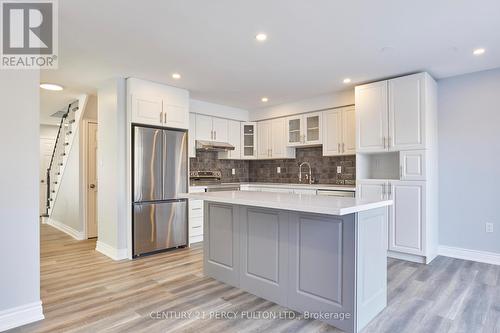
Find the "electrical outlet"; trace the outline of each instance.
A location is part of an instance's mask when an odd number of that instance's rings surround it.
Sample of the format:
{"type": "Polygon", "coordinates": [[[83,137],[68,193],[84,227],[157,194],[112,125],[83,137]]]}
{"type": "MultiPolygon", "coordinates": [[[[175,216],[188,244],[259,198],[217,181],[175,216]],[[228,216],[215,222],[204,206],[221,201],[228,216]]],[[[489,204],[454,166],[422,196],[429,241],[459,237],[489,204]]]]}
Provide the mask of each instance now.
{"type": "Polygon", "coordinates": [[[232,168],[232,175],[235,175],[236,173],[234,168],[232,168]]]}
{"type": "Polygon", "coordinates": [[[342,166],[337,166],[337,172],[338,174],[342,173],[342,166]]]}
{"type": "Polygon", "coordinates": [[[279,175],[281,172],[281,168],[278,166],[276,170],[279,175]]]}
{"type": "Polygon", "coordinates": [[[494,232],[494,228],[493,223],[486,223],[485,225],[486,233],[492,233],[494,232]]]}

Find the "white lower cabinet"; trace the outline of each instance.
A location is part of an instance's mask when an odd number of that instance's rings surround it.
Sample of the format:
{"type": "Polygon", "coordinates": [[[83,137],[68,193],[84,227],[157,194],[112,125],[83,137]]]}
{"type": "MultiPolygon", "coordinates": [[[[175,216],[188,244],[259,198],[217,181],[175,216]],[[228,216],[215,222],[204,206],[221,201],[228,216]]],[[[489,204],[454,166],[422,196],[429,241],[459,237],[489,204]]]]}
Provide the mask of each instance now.
{"type": "Polygon", "coordinates": [[[426,186],[425,182],[411,181],[390,181],[389,199],[393,199],[394,203],[389,209],[389,250],[394,251],[417,255],[425,255],[424,243],[425,233],[426,199],[426,186]]]}
{"type": "Polygon", "coordinates": [[[380,180],[358,180],[356,194],[358,199],[369,200],[393,200],[394,204],[389,207],[389,221],[388,250],[396,252],[411,255],[426,257],[427,255],[425,246],[426,242],[426,215],[427,211],[426,202],[426,182],[422,181],[380,180]]]}
{"type": "Polygon", "coordinates": [[[386,194],[388,183],[388,181],[384,180],[358,180],[357,182],[356,197],[360,199],[367,200],[386,200],[386,194]]]}
{"type": "Polygon", "coordinates": [[[189,200],[189,215],[188,228],[189,242],[190,244],[199,242],[203,241],[203,200],[189,200]]]}

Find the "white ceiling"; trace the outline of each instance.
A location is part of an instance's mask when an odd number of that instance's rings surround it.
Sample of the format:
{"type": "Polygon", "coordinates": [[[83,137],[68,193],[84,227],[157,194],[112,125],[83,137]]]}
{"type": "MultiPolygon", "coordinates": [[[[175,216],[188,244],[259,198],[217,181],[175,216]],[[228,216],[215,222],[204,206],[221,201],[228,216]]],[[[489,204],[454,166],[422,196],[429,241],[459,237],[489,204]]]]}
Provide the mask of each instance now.
{"type": "MultiPolygon", "coordinates": [[[[112,77],[138,77],[186,88],[194,98],[249,109],[279,104],[352,87],[357,83],[424,70],[439,78],[492,68],[500,67],[500,0],[432,0],[410,1],[393,0],[361,1],[304,0],[152,0],[148,1],[98,0],[59,0],[60,32],[59,70],[43,71],[42,80],[62,84],[74,92],[95,92],[99,83],[112,77]],[[259,32],[268,33],[268,42],[258,43],[253,37],[259,32]],[[472,49],[483,46],[487,51],[482,57],[472,56],[472,49]],[[176,81],[170,78],[173,72],[180,72],[183,79],[176,81]],[[352,78],[352,84],[346,87],[341,81],[346,77],[352,78]],[[261,96],[269,96],[269,104],[260,103],[261,96]]],[[[42,109],[46,111],[57,106],[56,98],[42,97],[42,109]]]]}

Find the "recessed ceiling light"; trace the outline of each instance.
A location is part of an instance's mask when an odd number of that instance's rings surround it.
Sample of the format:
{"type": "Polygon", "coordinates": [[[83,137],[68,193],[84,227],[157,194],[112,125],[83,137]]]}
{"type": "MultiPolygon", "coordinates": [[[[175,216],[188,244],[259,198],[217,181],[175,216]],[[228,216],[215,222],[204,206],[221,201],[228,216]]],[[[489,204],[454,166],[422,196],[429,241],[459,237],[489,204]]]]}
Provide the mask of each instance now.
{"type": "Polygon", "coordinates": [[[62,91],[64,88],[60,85],[48,83],[41,83],[40,86],[40,88],[47,90],[56,91],[62,91]]]}
{"type": "Polygon", "coordinates": [[[257,41],[262,42],[266,41],[267,39],[267,35],[264,33],[260,33],[255,36],[255,37],[257,41]]]}
{"type": "Polygon", "coordinates": [[[263,97],[262,96],[261,101],[265,103],[268,102],[269,99],[267,97],[263,97]]]}
{"type": "Polygon", "coordinates": [[[475,55],[481,55],[485,53],[485,49],[483,48],[478,48],[474,50],[473,53],[475,55]]]}
{"type": "Polygon", "coordinates": [[[172,78],[177,80],[181,78],[181,75],[178,73],[173,73],[172,76],[172,78]]]}
{"type": "Polygon", "coordinates": [[[344,85],[345,84],[351,83],[351,79],[349,78],[345,78],[343,81],[344,85]]]}

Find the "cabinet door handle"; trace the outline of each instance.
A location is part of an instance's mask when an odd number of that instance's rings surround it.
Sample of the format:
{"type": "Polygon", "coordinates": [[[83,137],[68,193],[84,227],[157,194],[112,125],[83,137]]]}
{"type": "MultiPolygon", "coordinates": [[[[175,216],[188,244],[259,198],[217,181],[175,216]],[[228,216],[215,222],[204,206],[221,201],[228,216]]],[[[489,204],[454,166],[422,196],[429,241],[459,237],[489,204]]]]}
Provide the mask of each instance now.
{"type": "Polygon", "coordinates": [[[390,135],[387,139],[387,148],[390,149],[391,142],[391,138],[390,135]]]}
{"type": "Polygon", "coordinates": [[[164,115],[164,123],[167,123],[167,113],[165,110],[164,115]]]}
{"type": "Polygon", "coordinates": [[[386,199],[385,198],[386,190],[386,185],[384,182],[382,189],[382,200],[386,199]]]}
{"type": "Polygon", "coordinates": [[[213,132],[215,131],[211,130],[211,140],[213,140],[213,132]]]}
{"type": "Polygon", "coordinates": [[[400,181],[403,177],[403,166],[400,166],[400,181]]]}
{"type": "Polygon", "coordinates": [[[160,123],[163,123],[163,110],[160,114],[160,123]]]}
{"type": "Polygon", "coordinates": [[[201,226],[193,226],[192,229],[201,228],[201,226]]]}
{"type": "Polygon", "coordinates": [[[340,143],[338,143],[338,151],[340,154],[340,143]]]}
{"type": "Polygon", "coordinates": [[[342,152],[345,153],[345,143],[342,143],[342,152]]]}
{"type": "Polygon", "coordinates": [[[200,210],[203,208],[199,207],[197,208],[191,208],[191,210],[200,210]]]}
{"type": "Polygon", "coordinates": [[[383,140],[383,148],[386,149],[386,138],[384,135],[383,140]]]}
{"type": "Polygon", "coordinates": [[[216,131],[214,129],[214,140],[216,140],[216,131]]]}

